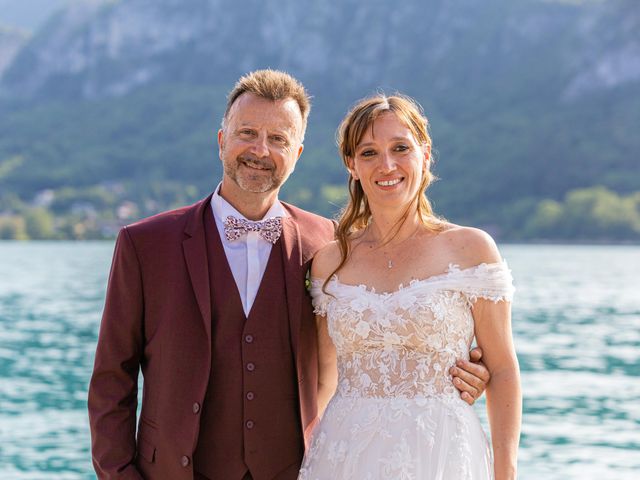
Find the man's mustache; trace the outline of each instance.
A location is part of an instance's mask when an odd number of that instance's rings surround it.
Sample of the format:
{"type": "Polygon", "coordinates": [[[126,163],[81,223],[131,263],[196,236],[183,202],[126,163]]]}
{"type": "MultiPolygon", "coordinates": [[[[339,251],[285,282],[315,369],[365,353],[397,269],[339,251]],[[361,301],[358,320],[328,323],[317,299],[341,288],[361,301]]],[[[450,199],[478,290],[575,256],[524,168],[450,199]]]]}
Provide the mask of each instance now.
{"type": "Polygon", "coordinates": [[[259,159],[252,155],[243,154],[243,155],[238,156],[238,160],[251,165],[259,168],[270,169],[270,170],[275,168],[273,162],[263,159],[259,159]]]}

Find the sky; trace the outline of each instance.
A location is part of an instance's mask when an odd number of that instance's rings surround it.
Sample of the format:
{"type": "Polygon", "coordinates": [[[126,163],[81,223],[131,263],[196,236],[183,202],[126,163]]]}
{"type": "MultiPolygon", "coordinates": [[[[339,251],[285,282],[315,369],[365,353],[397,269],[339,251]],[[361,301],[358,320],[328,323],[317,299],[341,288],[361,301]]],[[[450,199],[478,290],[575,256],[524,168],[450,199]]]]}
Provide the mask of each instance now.
{"type": "Polygon", "coordinates": [[[31,32],[35,31],[54,11],[66,3],[67,0],[0,0],[0,25],[14,27],[31,32]]]}

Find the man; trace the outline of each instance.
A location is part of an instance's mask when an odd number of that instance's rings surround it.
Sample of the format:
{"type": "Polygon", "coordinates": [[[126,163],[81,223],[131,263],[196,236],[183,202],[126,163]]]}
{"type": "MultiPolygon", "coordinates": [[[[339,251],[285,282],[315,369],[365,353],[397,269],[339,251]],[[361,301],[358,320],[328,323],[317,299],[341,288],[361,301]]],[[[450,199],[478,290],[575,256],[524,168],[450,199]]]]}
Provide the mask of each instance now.
{"type": "MultiPolygon", "coordinates": [[[[89,411],[94,465],[99,478],[239,480],[295,479],[303,456],[304,442],[316,420],[317,344],[312,308],[304,280],[314,253],[333,237],[333,222],[279,201],[277,195],[301,155],[310,103],[302,84],[285,73],[263,69],[241,78],[230,94],[218,140],[224,174],[216,192],[194,205],[152,217],[121,229],[116,245],[89,393],[89,411]],[[139,367],[144,375],[142,406],[136,435],[137,380],[139,367]]],[[[481,366],[465,363],[459,375],[463,394],[470,403],[483,391],[489,374],[481,366]]]]}

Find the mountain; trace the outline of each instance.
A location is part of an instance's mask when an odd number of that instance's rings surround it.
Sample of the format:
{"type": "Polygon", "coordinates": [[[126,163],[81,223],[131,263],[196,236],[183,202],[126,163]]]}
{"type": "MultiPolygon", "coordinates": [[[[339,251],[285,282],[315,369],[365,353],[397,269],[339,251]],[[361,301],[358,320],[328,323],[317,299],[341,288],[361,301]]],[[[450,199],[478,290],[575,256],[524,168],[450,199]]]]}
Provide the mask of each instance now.
{"type": "MultiPolygon", "coordinates": [[[[566,100],[640,80],[640,48],[637,32],[640,28],[640,11],[634,1],[514,1],[502,0],[449,2],[445,0],[408,1],[392,7],[388,0],[376,0],[366,3],[348,0],[330,4],[319,0],[268,2],[249,0],[239,5],[225,0],[135,0],[123,1],[88,0],[76,2],[47,23],[2,82],[14,95],[63,94],[88,98],[123,95],[142,85],[161,80],[214,81],[229,81],[257,65],[266,63],[297,72],[300,76],[316,78],[316,85],[326,85],[327,77],[353,91],[387,84],[424,82],[437,93],[448,91],[450,77],[456,77],[455,87],[465,80],[475,89],[493,86],[494,93],[501,91],[500,77],[527,74],[527,89],[545,85],[558,98],[566,100]],[[72,79],[76,89],[63,90],[59,84],[72,79]],[[534,70],[535,64],[545,63],[546,69],[534,70]]],[[[512,90],[521,92],[522,82],[510,82],[512,90]]]]}
{"type": "Polygon", "coordinates": [[[0,24],[2,24],[30,32],[35,30],[56,10],[60,8],[71,0],[0,0],[0,24]]]}
{"type": "Polygon", "coordinates": [[[28,38],[28,34],[20,30],[12,28],[0,26],[0,79],[4,72],[12,63],[16,55],[26,43],[28,38]]]}
{"type": "Polygon", "coordinates": [[[355,1],[283,0],[279,2],[214,0],[98,0],[73,3],[48,21],[17,54],[0,79],[0,187],[16,201],[29,202],[43,189],[86,188],[121,183],[128,198],[140,205],[167,206],[185,198],[177,193],[190,185],[194,197],[209,190],[220,174],[213,137],[224,105],[224,96],[241,74],[259,67],[283,68],[302,80],[315,98],[304,157],[284,192],[287,198],[315,211],[330,214],[343,197],[344,173],[332,142],[336,126],[353,101],[379,90],[404,92],[420,100],[430,118],[438,159],[436,170],[441,180],[430,191],[438,210],[455,221],[485,225],[504,237],[518,238],[545,199],[560,202],[572,191],[599,186],[623,197],[639,190],[640,110],[640,11],[635,0],[459,0],[355,1]]]}

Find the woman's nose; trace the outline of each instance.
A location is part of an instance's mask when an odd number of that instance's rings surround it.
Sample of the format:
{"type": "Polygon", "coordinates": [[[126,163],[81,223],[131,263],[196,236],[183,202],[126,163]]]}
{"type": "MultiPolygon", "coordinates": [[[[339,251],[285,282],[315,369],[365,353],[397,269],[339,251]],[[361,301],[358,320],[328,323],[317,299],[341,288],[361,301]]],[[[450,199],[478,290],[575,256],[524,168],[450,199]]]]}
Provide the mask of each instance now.
{"type": "Polygon", "coordinates": [[[387,173],[393,171],[396,167],[396,163],[391,155],[384,153],[380,157],[380,163],[379,168],[382,173],[387,173]]]}

